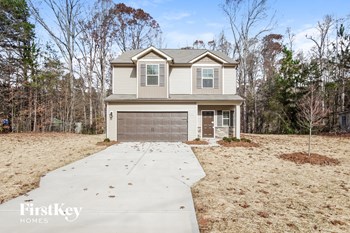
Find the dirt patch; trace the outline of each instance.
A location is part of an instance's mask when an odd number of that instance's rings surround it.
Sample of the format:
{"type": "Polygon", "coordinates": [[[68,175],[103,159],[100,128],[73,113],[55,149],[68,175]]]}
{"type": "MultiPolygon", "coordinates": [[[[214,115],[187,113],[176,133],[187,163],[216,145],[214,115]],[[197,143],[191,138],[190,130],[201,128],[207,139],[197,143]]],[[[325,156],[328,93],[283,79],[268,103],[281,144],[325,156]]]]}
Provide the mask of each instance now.
{"type": "Polygon", "coordinates": [[[197,217],[201,233],[244,233],[267,232],[271,233],[284,232],[334,232],[345,233],[349,232],[350,226],[350,138],[342,138],[314,136],[312,140],[312,153],[319,154],[341,161],[338,166],[314,166],[310,164],[304,164],[303,166],[280,159],[279,155],[299,152],[308,149],[308,137],[292,135],[246,135],[245,137],[260,145],[259,147],[198,147],[192,148],[207,175],[192,188],[197,217]]]}
{"type": "Polygon", "coordinates": [[[195,140],[191,141],[186,141],[185,143],[189,145],[208,145],[208,142],[206,141],[198,140],[195,140]]]}
{"type": "Polygon", "coordinates": [[[106,145],[98,146],[96,144],[104,139],[104,135],[85,135],[62,133],[12,133],[0,135],[0,149],[1,153],[0,160],[0,204],[13,198],[26,193],[39,186],[40,178],[48,172],[83,158],[101,150],[107,147],[106,145]]]}
{"type": "Polygon", "coordinates": [[[303,164],[308,163],[314,165],[323,165],[321,166],[330,165],[337,165],[340,163],[338,159],[330,158],[326,156],[313,153],[310,154],[310,157],[307,153],[299,152],[295,152],[297,153],[284,154],[280,156],[281,159],[291,161],[297,164],[303,164]]]}
{"type": "Polygon", "coordinates": [[[257,147],[260,145],[258,144],[253,142],[239,141],[233,141],[229,142],[222,140],[217,141],[218,144],[225,147],[257,147]]]}

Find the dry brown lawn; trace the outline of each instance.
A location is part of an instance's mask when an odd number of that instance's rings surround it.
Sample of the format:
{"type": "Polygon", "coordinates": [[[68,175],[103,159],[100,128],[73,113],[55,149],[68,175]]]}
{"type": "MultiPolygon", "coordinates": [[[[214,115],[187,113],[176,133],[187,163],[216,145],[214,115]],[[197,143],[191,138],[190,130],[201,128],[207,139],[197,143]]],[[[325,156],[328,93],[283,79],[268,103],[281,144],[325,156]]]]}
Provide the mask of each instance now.
{"type": "MultiPolygon", "coordinates": [[[[335,166],[324,166],[305,164],[300,165],[280,159],[279,155],[288,153],[299,152],[307,149],[307,136],[255,135],[243,135],[259,145],[258,147],[201,147],[194,150],[207,175],[204,179],[195,185],[193,192],[198,219],[202,233],[265,232],[350,232],[350,138],[324,137],[316,136],[313,140],[313,152],[340,160],[340,164],[335,166]]],[[[109,145],[95,145],[104,139],[104,135],[85,135],[50,133],[43,134],[14,134],[0,135],[0,203],[27,192],[38,186],[40,177],[50,171],[87,156],[103,149],[109,145]]]]}
{"type": "Polygon", "coordinates": [[[49,171],[53,170],[80,159],[106,148],[106,145],[96,145],[97,142],[103,141],[105,135],[84,135],[56,133],[36,133],[34,134],[24,133],[18,134],[0,134],[0,203],[25,193],[37,187],[41,177],[49,171]]]}
{"type": "Polygon", "coordinates": [[[195,185],[192,190],[200,228],[202,233],[267,232],[350,232],[350,138],[325,137],[317,136],[313,137],[312,152],[340,160],[340,165],[325,166],[306,164],[296,164],[292,162],[283,160],[277,156],[288,153],[307,151],[307,136],[275,135],[243,135],[261,146],[258,147],[208,147],[194,148],[195,153],[205,171],[207,176],[195,185]]]}

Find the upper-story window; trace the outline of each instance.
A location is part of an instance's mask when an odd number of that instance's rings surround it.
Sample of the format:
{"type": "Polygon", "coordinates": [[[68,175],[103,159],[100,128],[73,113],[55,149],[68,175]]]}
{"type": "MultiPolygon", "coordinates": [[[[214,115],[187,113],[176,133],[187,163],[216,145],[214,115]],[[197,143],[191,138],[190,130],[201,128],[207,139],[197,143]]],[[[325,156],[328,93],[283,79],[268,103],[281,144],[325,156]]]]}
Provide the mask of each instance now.
{"type": "Polygon", "coordinates": [[[158,86],[159,84],[159,65],[147,64],[146,71],[147,69],[146,80],[146,85],[149,86],[158,86]]]}
{"type": "Polygon", "coordinates": [[[212,68],[202,68],[202,87],[205,88],[213,88],[214,86],[214,69],[212,68]]]}

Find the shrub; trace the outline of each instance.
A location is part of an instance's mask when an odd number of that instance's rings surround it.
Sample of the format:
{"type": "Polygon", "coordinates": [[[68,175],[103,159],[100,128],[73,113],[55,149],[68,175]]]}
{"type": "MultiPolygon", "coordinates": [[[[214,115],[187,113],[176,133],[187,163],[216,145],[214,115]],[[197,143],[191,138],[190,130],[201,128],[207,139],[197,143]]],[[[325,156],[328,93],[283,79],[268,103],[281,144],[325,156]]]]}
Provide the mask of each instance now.
{"type": "Polygon", "coordinates": [[[200,141],[200,138],[195,138],[195,141],[200,141]]]}
{"type": "Polygon", "coordinates": [[[241,140],[235,137],[231,137],[233,138],[231,140],[235,142],[240,142],[241,140]]]}
{"type": "Polygon", "coordinates": [[[105,138],[104,141],[105,142],[110,142],[110,139],[109,138],[105,138]]]}
{"type": "Polygon", "coordinates": [[[230,143],[231,142],[242,142],[240,141],[244,142],[251,143],[251,140],[246,138],[243,138],[239,139],[235,137],[223,137],[223,141],[230,143]]]}

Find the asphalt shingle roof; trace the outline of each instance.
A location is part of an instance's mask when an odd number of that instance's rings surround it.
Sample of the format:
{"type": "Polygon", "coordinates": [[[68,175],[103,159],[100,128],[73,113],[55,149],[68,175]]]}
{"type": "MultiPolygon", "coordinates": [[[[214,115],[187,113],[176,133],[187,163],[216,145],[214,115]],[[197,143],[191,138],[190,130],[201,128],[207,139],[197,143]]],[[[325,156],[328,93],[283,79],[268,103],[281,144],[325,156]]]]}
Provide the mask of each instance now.
{"type": "MultiPolygon", "coordinates": [[[[225,54],[219,51],[215,51],[203,49],[160,49],[158,50],[164,53],[170,57],[172,57],[175,64],[177,63],[181,64],[188,63],[192,60],[198,57],[207,52],[209,52],[225,61],[229,63],[238,63],[225,54]]],[[[123,53],[115,59],[110,62],[114,63],[133,63],[131,59],[134,56],[140,53],[146,49],[138,49],[136,50],[130,50],[123,53]]]]}

